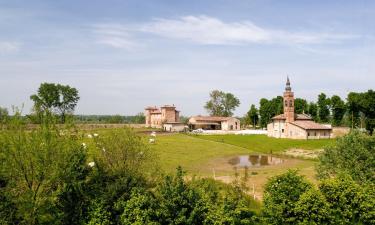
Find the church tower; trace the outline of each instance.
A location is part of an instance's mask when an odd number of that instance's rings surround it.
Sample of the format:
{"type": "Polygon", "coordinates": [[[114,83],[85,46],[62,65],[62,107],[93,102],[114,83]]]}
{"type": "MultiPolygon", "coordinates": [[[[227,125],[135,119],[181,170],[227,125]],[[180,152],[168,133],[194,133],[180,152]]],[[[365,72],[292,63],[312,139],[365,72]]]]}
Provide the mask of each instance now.
{"type": "Polygon", "coordinates": [[[290,82],[288,76],[287,79],[285,91],[283,96],[284,104],[284,115],[286,119],[286,122],[292,122],[295,120],[294,109],[294,94],[291,90],[290,82]]]}

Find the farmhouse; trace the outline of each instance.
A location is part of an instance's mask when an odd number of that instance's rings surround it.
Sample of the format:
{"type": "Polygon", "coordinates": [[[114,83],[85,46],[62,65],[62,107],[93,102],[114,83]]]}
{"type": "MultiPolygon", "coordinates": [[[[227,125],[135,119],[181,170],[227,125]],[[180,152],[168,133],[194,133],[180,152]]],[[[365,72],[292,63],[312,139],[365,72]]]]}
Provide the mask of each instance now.
{"type": "Polygon", "coordinates": [[[240,122],[237,118],[231,117],[206,116],[195,116],[190,118],[188,123],[189,127],[189,129],[196,130],[194,129],[214,130],[221,130],[225,131],[236,130],[240,130],[240,122]]]}
{"type": "Polygon", "coordinates": [[[313,121],[309,115],[303,114],[295,114],[294,101],[294,94],[291,90],[290,82],[288,77],[285,90],[283,97],[283,103],[284,113],[276,116],[272,118],[272,122],[267,125],[267,130],[268,136],[272,137],[281,138],[304,139],[315,139],[330,138],[331,136],[332,129],[330,126],[319,124],[313,121]]]}
{"type": "Polygon", "coordinates": [[[179,116],[179,112],[174,105],[165,105],[157,109],[157,107],[156,106],[152,107],[146,107],[145,110],[145,115],[146,127],[158,128],[162,128],[166,131],[183,131],[184,129],[184,124],[180,122],[179,116]]]}

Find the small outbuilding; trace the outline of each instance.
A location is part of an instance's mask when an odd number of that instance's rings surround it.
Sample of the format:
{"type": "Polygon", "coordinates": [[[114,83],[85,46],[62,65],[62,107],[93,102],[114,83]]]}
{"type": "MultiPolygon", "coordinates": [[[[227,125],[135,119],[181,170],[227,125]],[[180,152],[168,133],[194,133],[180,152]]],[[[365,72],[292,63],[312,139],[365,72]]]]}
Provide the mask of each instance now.
{"type": "Polygon", "coordinates": [[[194,116],[189,119],[188,125],[190,130],[200,129],[207,130],[215,130],[232,131],[230,130],[236,131],[240,130],[240,120],[236,118],[232,117],[207,116],[194,116]]]}
{"type": "Polygon", "coordinates": [[[163,124],[163,130],[169,132],[184,132],[186,129],[186,125],[184,123],[178,122],[167,122],[163,124]]]}

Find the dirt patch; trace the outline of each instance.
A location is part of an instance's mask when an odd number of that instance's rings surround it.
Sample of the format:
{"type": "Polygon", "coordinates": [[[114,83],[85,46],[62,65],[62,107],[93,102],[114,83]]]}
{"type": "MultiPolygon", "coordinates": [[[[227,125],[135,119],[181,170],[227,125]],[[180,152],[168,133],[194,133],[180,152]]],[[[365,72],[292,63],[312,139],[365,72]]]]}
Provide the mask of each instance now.
{"type": "Polygon", "coordinates": [[[284,155],[298,158],[311,159],[317,159],[320,154],[325,150],[321,149],[313,150],[295,149],[290,149],[283,153],[284,155]]]}

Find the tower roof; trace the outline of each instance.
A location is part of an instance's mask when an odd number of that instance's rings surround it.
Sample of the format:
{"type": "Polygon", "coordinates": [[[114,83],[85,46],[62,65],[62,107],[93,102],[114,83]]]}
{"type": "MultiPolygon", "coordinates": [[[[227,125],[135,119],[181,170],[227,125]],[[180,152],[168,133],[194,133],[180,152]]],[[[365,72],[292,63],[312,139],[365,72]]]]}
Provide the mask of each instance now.
{"type": "Polygon", "coordinates": [[[291,91],[290,81],[288,76],[287,75],[287,79],[285,91],[291,91]]]}

